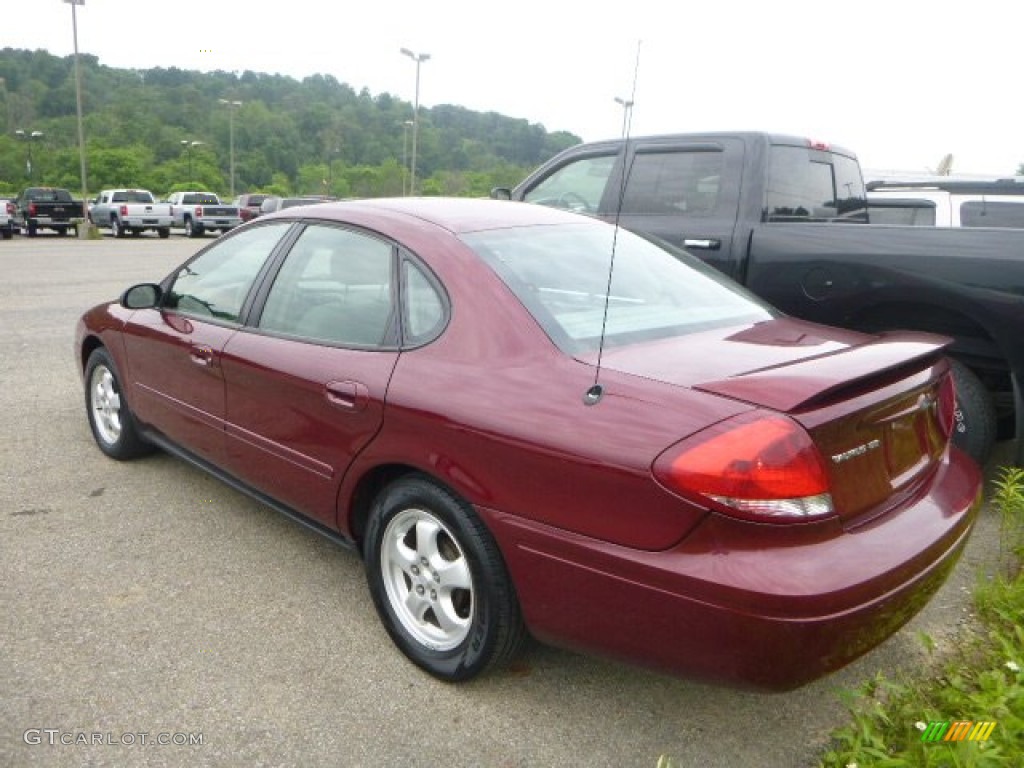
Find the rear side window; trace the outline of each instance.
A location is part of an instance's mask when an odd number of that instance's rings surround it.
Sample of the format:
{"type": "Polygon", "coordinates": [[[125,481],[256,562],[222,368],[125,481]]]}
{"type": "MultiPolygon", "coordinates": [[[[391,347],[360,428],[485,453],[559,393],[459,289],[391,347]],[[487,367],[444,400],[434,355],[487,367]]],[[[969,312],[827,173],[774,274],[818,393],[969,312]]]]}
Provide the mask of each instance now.
{"type": "Polygon", "coordinates": [[[632,163],[622,205],[622,213],[645,215],[702,216],[713,215],[717,207],[723,167],[723,153],[719,151],[673,151],[669,152],[639,152],[632,163]]]}
{"type": "Polygon", "coordinates": [[[390,341],[393,301],[392,278],[393,248],[389,243],[357,232],[327,225],[310,225],[303,232],[289,253],[269,292],[259,323],[262,329],[342,346],[375,347],[390,341]]]}
{"type": "Polygon", "coordinates": [[[833,219],[867,222],[867,205],[866,194],[858,163],[852,158],[813,148],[782,145],[773,145],[770,151],[768,182],[765,205],[765,218],[769,221],[828,221],[833,219]]]}
{"type": "Polygon", "coordinates": [[[1024,200],[1020,203],[1010,202],[993,202],[982,200],[964,202],[960,207],[961,225],[965,227],[985,227],[1024,228],[1024,200]]]}

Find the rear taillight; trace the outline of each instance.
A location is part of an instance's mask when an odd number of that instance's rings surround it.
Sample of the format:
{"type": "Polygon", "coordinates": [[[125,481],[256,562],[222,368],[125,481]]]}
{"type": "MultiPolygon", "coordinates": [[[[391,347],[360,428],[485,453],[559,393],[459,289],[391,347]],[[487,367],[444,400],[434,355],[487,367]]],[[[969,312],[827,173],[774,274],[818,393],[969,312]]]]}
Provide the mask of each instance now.
{"type": "Polygon", "coordinates": [[[203,215],[203,211],[202,207],[198,206],[194,208],[194,213],[196,217],[202,217],[203,215]]]}
{"type": "Polygon", "coordinates": [[[781,415],[752,412],[721,422],[671,447],[655,461],[653,468],[656,478],[668,489],[732,515],[762,522],[789,522],[819,518],[833,514],[834,510],[824,463],[818,450],[805,430],[793,420],[781,415]]]}
{"type": "Polygon", "coordinates": [[[120,206],[120,215],[123,216],[127,216],[128,212],[128,210],[127,205],[124,205],[120,206]]]}
{"type": "Polygon", "coordinates": [[[29,217],[35,217],[36,215],[37,208],[35,203],[30,203],[28,207],[28,213],[29,217]]]}

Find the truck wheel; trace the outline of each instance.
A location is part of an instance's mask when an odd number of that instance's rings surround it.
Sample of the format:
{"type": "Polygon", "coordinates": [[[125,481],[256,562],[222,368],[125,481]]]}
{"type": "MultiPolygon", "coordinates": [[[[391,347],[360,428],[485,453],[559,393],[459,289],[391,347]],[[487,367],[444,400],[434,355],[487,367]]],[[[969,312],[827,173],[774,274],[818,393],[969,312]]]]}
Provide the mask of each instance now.
{"type": "Polygon", "coordinates": [[[953,440],[954,444],[973,458],[979,465],[984,466],[991,453],[997,434],[997,421],[995,407],[990,393],[974,372],[958,360],[950,360],[956,389],[957,406],[955,410],[953,440]]]}
{"type": "Polygon", "coordinates": [[[142,233],[142,229],[131,229],[131,235],[134,237],[140,237],[142,233]]]}
{"type": "Polygon", "coordinates": [[[203,234],[203,230],[201,226],[195,225],[191,218],[186,218],[184,221],[185,235],[190,238],[201,237],[203,234]]]}
{"type": "Polygon", "coordinates": [[[67,236],[68,232],[67,228],[63,227],[55,229],[58,235],[58,236],[63,237],[67,236]]]}
{"type": "Polygon", "coordinates": [[[161,239],[167,239],[170,235],[170,229],[166,227],[157,228],[158,234],[161,239]]]}
{"type": "Polygon", "coordinates": [[[27,225],[27,237],[37,237],[37,224],[30,222],[27,225]]]}
{"type": "Polygon", "coordinates": [[[13,229],[2,229],[2,236],[4,240],[8,240],[12,239],[13,235],[13,229]]]}
{"type": "Polygon", "coordinates": [[[118,219],[111,217],[110,227],[111,231],[113,237],[117,238],[124,237],[124,229],[118,219]]]}

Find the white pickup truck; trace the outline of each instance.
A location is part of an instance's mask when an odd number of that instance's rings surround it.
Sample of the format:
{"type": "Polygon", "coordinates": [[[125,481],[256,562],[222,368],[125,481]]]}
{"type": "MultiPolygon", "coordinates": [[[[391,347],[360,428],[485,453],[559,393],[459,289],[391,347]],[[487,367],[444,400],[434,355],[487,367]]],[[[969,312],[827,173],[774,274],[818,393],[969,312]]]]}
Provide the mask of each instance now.
{"type": "Polygon", "coordinates": [[[17,210],[15,205],[11,200],[5,199],[0,199],[0,235],[4,239],[11,239],[16,231],[20,231],[15,222],[17,210]]]}
{"type": "Polygon", "coordinates": [[[866,184],[870,221],[874,224],[907,225],[946,227],[979,227],[1024,228],[1024,176],[988,180],[942,176],[926,178],[901,179],[889,178],[870,181],[866,184]]]}
{"type": "Polygon", "coordinates": [[[238,206],[223,204],[214,192],[186,191],[172,193],[167,200],[171,205],[173,217],[173,227],[183,229],[187,237],[202,237],[206,231],[215,231],[226,232],[242,223],[238,206]]]}
{"type": "Polygon", "coordinates": [[[173,218],[170,204],[156,202],[150,191],[142,189],[109,189],[103,191],[92,201],[89,211],[89,217],[97,227],[110,229],[114,237],[123,237],[129,233],[137,237],[147,230],[155,230],[161,238],[168,238],[173,218]]]}

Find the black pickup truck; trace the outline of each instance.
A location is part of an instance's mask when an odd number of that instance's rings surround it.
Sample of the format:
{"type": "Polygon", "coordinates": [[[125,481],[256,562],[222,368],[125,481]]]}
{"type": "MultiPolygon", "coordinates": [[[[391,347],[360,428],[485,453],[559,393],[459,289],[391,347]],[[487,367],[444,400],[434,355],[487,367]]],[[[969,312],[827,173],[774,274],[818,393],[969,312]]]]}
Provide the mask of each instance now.
{"type": "Polygon", "coordinates": [[[737,132],[640,137],[577,145],[552,158],[513,189],[494,189],[492,197],[563,207],[619,223],[627,229],[661,239],[697,255],[786,313],[813,321],[871,332],[906,329],[934,332],[954,339],[949,349],[958,387],[957,443],[983,463],[997,438],[1017,437],[1017,464],[1024,458],[1024,248],[1024,230],[987,228],[939,228],[869,224],[866,188],[856,156],[847,150],[804,139],[753,132],[737,132]]]}
{"type": "Polygon", "coordinates": [[[18,226],[30,237],[35,237],[39,229],[52,229],[60,235],[66,235],[70,229],[76,229],[75,220],[83,220],[85,216],[85,207],[82,201],[75,200],[67,189],[48,187],[29,187],[21,192],[14,201],[18,226]]]}

